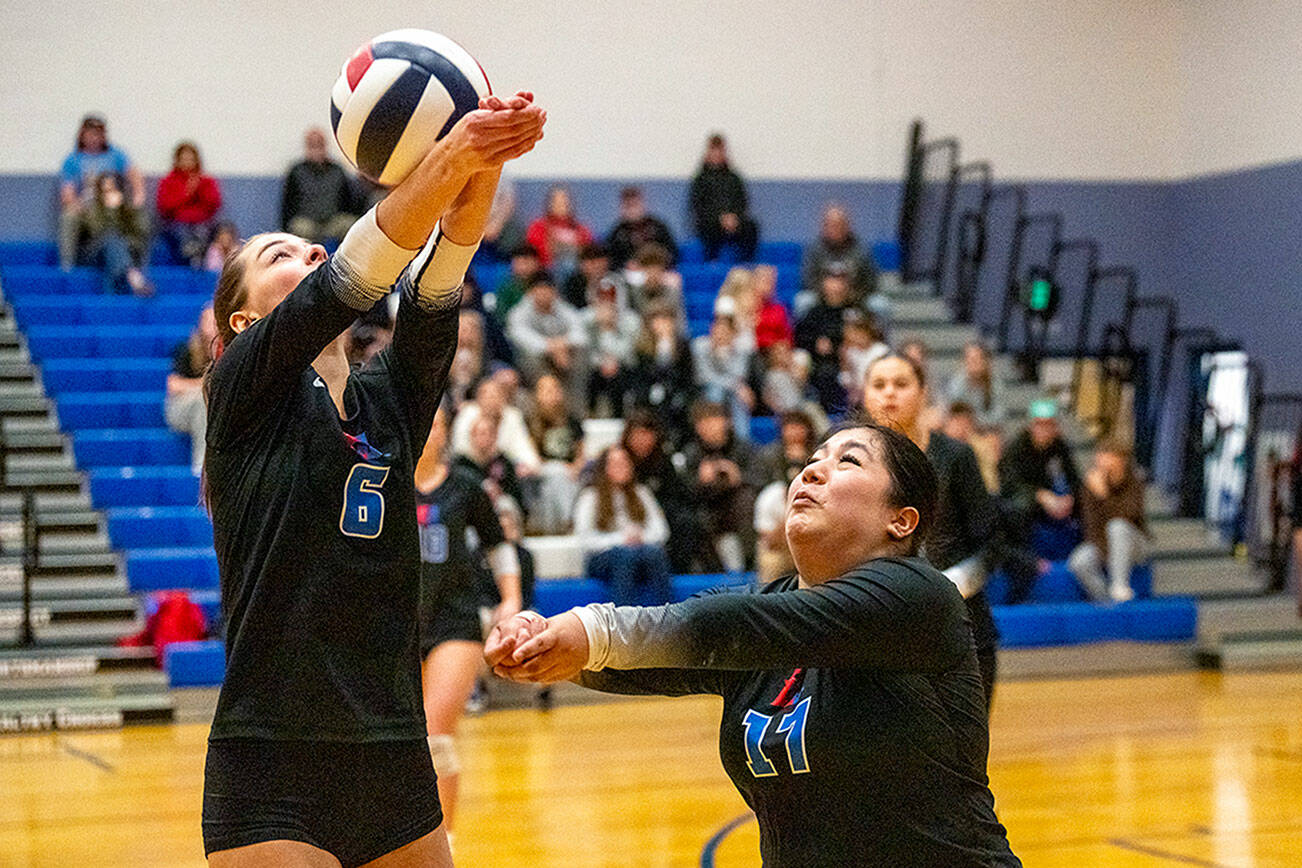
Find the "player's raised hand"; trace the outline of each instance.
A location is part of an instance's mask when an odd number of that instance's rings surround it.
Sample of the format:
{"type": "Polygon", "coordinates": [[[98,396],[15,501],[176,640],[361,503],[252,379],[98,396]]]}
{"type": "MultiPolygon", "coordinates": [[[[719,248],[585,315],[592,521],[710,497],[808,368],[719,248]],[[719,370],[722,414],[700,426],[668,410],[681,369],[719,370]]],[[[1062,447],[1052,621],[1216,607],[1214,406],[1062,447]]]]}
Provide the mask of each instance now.
{"type": "Polygon", "coordinates": [[[486,171],[498,168],[505,162],[527,153],[542,137],[547,113],[525,96],[521,94],[504,100],[499,97],[488,97],[481,101],[481,107],[464,115],[448,134],[444,141],[468,172],[486,171]]]}
{"type": "Polygon", "coordinates": [[[510,666],[512,655],[519,646],[544,630],[547,625],[547,619],[535,612],[526,610],[517,613],[495,625],[490,632],[485,643],[484,656],[489,666],[495,666],[504,661],[510,666]]]}
{"type": "Polygon", "coordinates": [[[546,620],[546,629],[518,644],[510,656],[494,666],[494,672],[501,677],[516,681],[550,684],[572,678],[581,672],[589,657],[588,641],[586,631],[578,617],[571,613],[565,613],[546,620]]]}

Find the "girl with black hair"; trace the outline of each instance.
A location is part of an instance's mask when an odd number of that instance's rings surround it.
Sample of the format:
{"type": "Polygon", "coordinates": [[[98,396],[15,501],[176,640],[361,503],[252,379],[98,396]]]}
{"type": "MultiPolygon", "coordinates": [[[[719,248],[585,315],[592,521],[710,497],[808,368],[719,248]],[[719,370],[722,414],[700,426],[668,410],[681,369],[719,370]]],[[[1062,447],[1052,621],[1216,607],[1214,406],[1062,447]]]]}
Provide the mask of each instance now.
{"type": "Polygon", "coordinates": [[[965,606],[953,584],[918,555],[936,513],[937,479],[924,453],[896,430],[854,419],[825,439],[788,489],[786,533],[798,572],[757,590],[708,593],[677,604],[647,608],[595,604],[547,619],[524,612],[496,627],[486,646],[486,658],[503,677],[548,683],[569,678],[594,689],[625,694],[717,694],[724,699],[719,745],[724,768],[757,817],[765,866],[889,866],[903,868],[1020,866],[994,813],[986,772],[988,732],[979,672],[965,606]]]}

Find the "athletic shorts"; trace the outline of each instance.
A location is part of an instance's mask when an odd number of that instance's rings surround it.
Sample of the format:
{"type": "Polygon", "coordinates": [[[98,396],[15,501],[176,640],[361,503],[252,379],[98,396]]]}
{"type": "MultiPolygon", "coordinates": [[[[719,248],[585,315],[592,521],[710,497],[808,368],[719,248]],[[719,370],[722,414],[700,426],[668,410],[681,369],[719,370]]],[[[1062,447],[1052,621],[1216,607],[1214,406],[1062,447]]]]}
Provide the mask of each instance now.
{"type": "Polygon", "coordinates": [[[434,648],[444,642],[456,640],[482,642],[484,638],[479,612],[481,600],[476,588],[453,583],[444,583],[444,587],[424,590],[421,601],[420,628],[420,649],[422,660],[434,648]]]}
{"type": "Polygon", "coordinates": [[[363,864],[421,838],[438,827],[443,819],[428,743],[425,739],[360,743],[235,738],[210,740],[206,761],[202,820],[205,854],[275,840],[301,841],[331,853],[347,868],[363,864]]]}

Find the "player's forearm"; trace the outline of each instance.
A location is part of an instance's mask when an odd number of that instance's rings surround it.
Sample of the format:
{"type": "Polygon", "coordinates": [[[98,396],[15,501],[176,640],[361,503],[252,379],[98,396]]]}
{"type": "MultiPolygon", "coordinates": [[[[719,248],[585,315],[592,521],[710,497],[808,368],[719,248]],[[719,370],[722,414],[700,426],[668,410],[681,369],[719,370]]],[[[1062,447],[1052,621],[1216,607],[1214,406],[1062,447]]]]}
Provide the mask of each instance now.
{"type": "Polygon", "coordinates": [[[501,172],[500,169],[475,173],[468,180],[446,214],[441,221],[442,231],[455,243],[466,245],[477,244],[482,237],[489,217],[501,172]]]}
{"type": "MultiPolygon", "coordinates": [[[[439,142],[410,175],[395,187],[376,207],[377,222],[383,232],[398,246],[413,250],[422,247],[429,238],[437,222],[460,196],[473,173],[458,153],[449,137],[439,142]]],[[[478,242],[476,236],[469,243],[478,242]]]]}

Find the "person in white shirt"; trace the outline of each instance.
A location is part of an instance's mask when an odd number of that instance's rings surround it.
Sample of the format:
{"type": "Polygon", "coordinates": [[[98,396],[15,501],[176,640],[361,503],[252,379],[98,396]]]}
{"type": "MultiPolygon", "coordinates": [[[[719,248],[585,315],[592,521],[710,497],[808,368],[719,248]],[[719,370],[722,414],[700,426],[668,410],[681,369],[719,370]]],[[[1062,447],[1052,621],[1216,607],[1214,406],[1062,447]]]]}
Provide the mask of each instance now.
{"type": "Polygon", "coordinates": [[[613,602],[620,605],[637,604],[636,586],[645,586],[653,603],[668,603],[671,599],[670,569],[665,547],[668,536],[668,527],[663,513],[648,488],[634,481],[633,464],[627,452],[620,446],[612,446],[603,452],[598,461],[593,483],[579,494],[574,513],[574,530],[583,552],[588,575],[609,585],[613,602]]]}
{"type": "Polygon", "coordinates": [[[476,388],[474,401],[464,403],[458,411],[452,426],[451,442],[453,454],[466,455],[471,453],[471,429],[477,419],[485,413],[499,419],[497,446],[499,451],[511,461],[520,477],[536,476],[541,465],[541,459],[530,436],[521,410],[506,403],[500,383],[495,378],[484,378],[476,388]]]}
{"type": "Polygon", "coordinates": [[[586,411],[587,361],[585,349],[587,336],[583,319],[577,310],[559,298],[555,282],[544,270],[529,279],[525,298],[511,309],[506,322],[507,335],[517,354],[520,370],[527,382],[532,383],[543,373],[553,373],[565,383],[571,411],[580,414],[586,411]]]}

